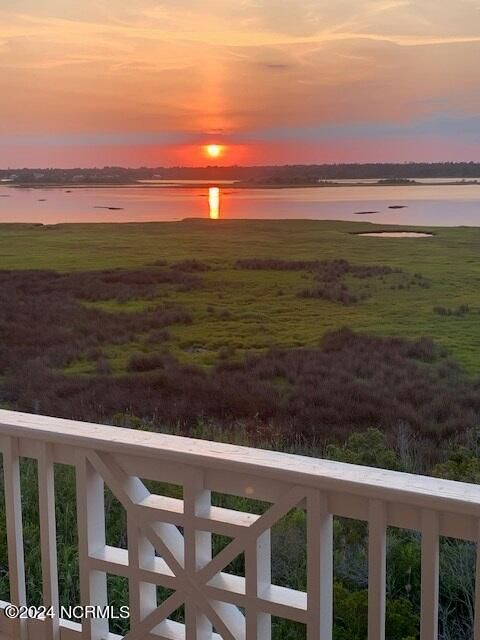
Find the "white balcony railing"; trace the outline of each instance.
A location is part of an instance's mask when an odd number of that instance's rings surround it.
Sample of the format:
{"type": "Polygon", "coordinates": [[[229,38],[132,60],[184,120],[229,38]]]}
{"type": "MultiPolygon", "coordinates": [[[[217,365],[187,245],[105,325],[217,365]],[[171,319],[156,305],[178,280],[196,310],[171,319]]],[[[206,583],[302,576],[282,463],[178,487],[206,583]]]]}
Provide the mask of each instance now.
{"type": "MultiPolygon", "coordinates": [[[[0,443],[3,456],[11,603],[18,605],[29,604],[26,599],[19,458],[36,458],[38,465],[43,604],[58,610],[57,548],[55,514],[54,462],[75,466],[76,479],[81,605],[107,605],[107,573],[128,578],[131,620],[126,640],[178,639],[269,640],[271,615],[305,624],[308,640],[330,640],[332,636],[332,516],[341,516],[369,522],[368,572],[368,639],[379,640],[385,638],[386,576],[386,527],[393,526],[421,532],[421,640],[434,640],[438,633],[439,535],[477,542],[479,536],[480,486],[179,437],[4,411],[0,411],[0,443]],[[307,590],[302,592],[271,584],[270,528],[295,507],[306,510],[307,590]],[[127,511],[128,550],[105,545],[104,489],[106,484],[127,511]],[[270,505],[261,516],[211,505],[211,491],[265,501],[270,505]],[[153,480],[183,486],[183,500],[150,493],[143,480],[153,480]],[[241,552],[245,557],[245,577],[223,571],[229,563],[241,552]],[[212,557],[211,534],[225,535],[232,539],[216,556],[212,557]],[[170,614],[185,604],[185,625],[169,620],[170,614]],[[157,607],[156,584],[174,592],[157,607]]],[[[57,618],[41,620],[9,620],[0,613],[0,637],[54,640],[100,640],[113,637],[105,619],[86,619],[79,625],[57,618]]],[[[475,640],[480,640],[480,619],[475,620],[475,640]]],[[[480,598],[477,594],[476,611],[480,610],[480,598]]]]}

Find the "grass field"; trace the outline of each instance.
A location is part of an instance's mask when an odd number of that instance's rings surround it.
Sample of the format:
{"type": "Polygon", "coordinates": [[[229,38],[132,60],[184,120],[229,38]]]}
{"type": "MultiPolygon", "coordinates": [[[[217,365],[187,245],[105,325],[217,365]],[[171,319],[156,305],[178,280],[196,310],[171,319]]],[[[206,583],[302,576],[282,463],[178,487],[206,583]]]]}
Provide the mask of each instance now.
{"type": "MultiPolygon", "coordinates": [[[[203,287],[181,292],[172,287],[162,288],[155,300],[180,303],[192,313],[193,324],[171,327],[170,349],[179,360],[208,366],[215,362],[222,347],[234,348],[239,358],[246,350],[263,350],[271,346],[294,347],[304,345],[314,346],[326,332],[344,325],[361,332],[408,337],[430,336],[450,351],[452,356],[471,373],[480,373],[480,299],[478,293],[480,282],[480,228],[433,228],[434,236],[426,239],[358,237],[357,232],[383,228],[372,224],[314,221],[216,221],[191,220],[177,223],[64,225],[51,226],[0,225],[0,269],[95,270],[114,267],[127,268],[147,266],[157,260],[165,260],[170,263],[193,258],[208,264],[211,269],[201,274],[203,287]],[[344,305],[324,299],[298,298],[298,292],[312,283],[312,274],[300,271],[242,270],[235,267],[236,260],[249,257],[291,260],[321,260],[346,259],[353,264],[384,265],[401,269],[409,274],[420,273],[429,286],[395,286],[395,277],[377,278],[370,283],[370,297],[356,304],[344,305]],[[461,305],[468,305],[464,314],[454,314],[461,305]],[[434,307],[444,307],[448,312],[441,316],[434,307]]],[[[121,371],[132,352],[149,349],[144,343],[108,347],[107,352],[113,371],[121,371]]],[[[138,311],[153,302],[144,300],[130,300],[123,303],[112,300],[90,303],[106,310],[138,311]]],[[[76,373],[89,372],[90,363],[79,361],[69,368],[76,373]]]]}
{"type": "MultiPolygon", "coordinates": [[[[374,229],[373,225],[333,222],[227,222],[193,221],[137,225],[0,226],[0,404],[23,410],[178,433],[410,471],[429,473],[436,464],[445,476],[478,481],[478,449],[450,450],[459,435],[474,448],[476,442],[468,428],[479,425],[478,379],[461,374],[427,339],[413,343],[341,332],[332,333],[318,349],[293,349],[299,346],[318,347],[323,335],[346,325],[356,332],[413,338],[428,336],[447,347],[454,359],[476,377],[480,370],[480,302],[478,298],[480,229],[434,229],[429,239],[384,239],[357,236],[358,231],[374,229]],[[299,296],[299,292],[326,286],[327,296],[299,296]],[[151,340],[152,332],[170,336],[164,342],[151,340]],[[53,269],[64,276],[23,271],[53,269]],[[122,268],[118,276],[100,270],[122,268]],[[257,358],[243,358],[252,351],[263,354],[257,358]],[[269,347],[285,347],[285,354],[269,347]]],[[[366,528],[349,519],[335,519],[335,640],[361,640],[367,636],[367,591],[362,568],[367,556],[366,528]]],[[[389,533],[387,636],[393,640],[413,640],[419,633],[420,545],[406,532],[389,533]]],[[[448,637],[471,638],[470,596],[473,592],[474,569],[473,548],[442,539],[442,575],[456,576],[439,584],[443,627],[455,629],[448,637]],[[468,569],[445,571],[449,562],[468,569]]],[[[60,595],[63,605],[78,601],[77,539],[72,508],[75,479],[62,467],[56,477],[60,554],[60,595]]],[[[305,590],[305,515],[295,509],[273,532],[274,582],[305,590]]],[[[41,591],[36,475],[29,460],[23,466],[25,532],[30,598],[39,604],[41,591]]],[[[107,526],[109,545],[124,546],[127,535],[123,509],[114,500],[108,510],[107,526]]],[[[305,639],[304,628],[276,619],[272,639],[305,639]]],[[[128,602],[128,586],[123,578],[110,578],[110,601],[118,607],[128,602]]],[[[0,575],[0,597],[8,598],[8,576],[0,575]]],[[[5,544],[0,549],[0,565],[7,566],[5,544]]],[[[0,503],[0,538],[6,534],[0,503]]],[[[245,572],[241,560],[234,571],[245,572]]]]}

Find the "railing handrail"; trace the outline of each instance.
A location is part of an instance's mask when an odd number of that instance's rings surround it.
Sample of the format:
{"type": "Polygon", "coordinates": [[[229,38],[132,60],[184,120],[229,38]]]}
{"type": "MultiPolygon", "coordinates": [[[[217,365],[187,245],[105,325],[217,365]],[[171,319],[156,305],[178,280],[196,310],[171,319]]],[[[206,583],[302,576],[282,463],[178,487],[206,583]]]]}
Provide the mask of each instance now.
{"type": "Polygon", "coordinates": [[[90,423],[7,410],[0,410],[0,434],[14,437],[115,453],[131,454],[160,459],[167,457],[169,461],[218,470],[236,471],[328,490],[340,491],[369,498],[385,500],[445,511],[458,512],[480,517],[480,485],[443,479],[292,454],[172,435],[90,423]]]}

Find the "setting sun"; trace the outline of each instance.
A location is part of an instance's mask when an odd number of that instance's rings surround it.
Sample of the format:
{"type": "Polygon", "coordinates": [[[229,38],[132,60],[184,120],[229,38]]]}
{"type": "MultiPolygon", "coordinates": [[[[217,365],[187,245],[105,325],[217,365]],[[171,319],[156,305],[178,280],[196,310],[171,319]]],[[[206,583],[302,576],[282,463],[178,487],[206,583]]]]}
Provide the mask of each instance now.
{"type": "Polygon", "coordinates": [[[207,155],[212,158],[216,158],[220,156],[223,152],[223,146],[215,144],[210,144],[205,146],[205,150],[207,155]]]}

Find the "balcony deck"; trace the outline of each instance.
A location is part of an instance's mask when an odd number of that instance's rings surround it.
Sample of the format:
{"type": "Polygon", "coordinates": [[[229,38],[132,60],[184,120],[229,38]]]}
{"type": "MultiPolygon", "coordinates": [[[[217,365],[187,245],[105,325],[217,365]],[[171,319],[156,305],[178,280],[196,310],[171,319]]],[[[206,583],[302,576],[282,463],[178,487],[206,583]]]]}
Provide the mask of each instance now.
{"type": "MultiPolygon", "coordinates": [[[[55,508],[54,463],[75,466],[79,547],[81,605],[107,606],[107,573],[128,578],[131,621],[125,640],[204,640],[211,638],[230,640],[269,640],[272,615],[305,624],[308,640],[332,640],[333,548],[333,516],[342,516],[368,522],[368,640],[385,640],[386,579],[386,534],[388,525],[417,531],[422,534],[421,569],[421,640],[436,640],[438,633],[439,536],[448,536],[477,543],[479,538],[480,486],[199,440],[0,410],[0,446],[3,456],[11,602],[17,605],[28,604],[26,598],[19,462],[23,456],[38,461],[41,550],[44,605],[59,610],[55,508]],[[308,573],[306,593],[271,584],[270,529],[295,507],[306,511],[308,573]],[[106,545],[104,491],[106,484],[128,513],[128,550],[106,545]],[[262,515],[212,506],[211,492],[264,501],[270,505],[262,515]],[[183,499],[150,493],[145,484],[148,479],[183,487],[183,499]],[[241,552],[246,556],[244,577],[223,571],[241,552]],[[212,558],[212,533],[231,537],[231,542],[212,558]],[[157,607],[156,585],[171,589],[173,594],[157,607]],[[170,614],[185,603],[185,625],[169,620],[170,614]]],[[[80,625],[60,620],[12,621],[0,614],[0,639],[99,640],[118,638],[109,633],[106,619],[87,619],[80,625]]],[[[475,640],[480,640],[480,619],[475,618],[475,640]]],[[[476,611],[480,610],[480,595],[476,596],[476,611]]]]}

